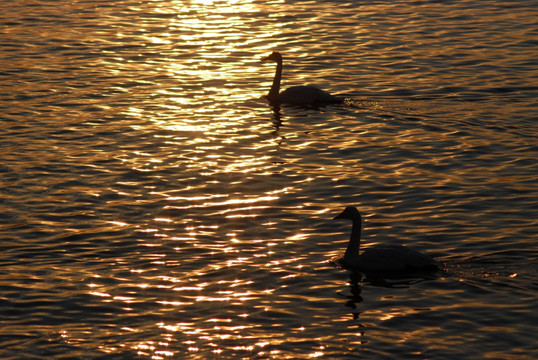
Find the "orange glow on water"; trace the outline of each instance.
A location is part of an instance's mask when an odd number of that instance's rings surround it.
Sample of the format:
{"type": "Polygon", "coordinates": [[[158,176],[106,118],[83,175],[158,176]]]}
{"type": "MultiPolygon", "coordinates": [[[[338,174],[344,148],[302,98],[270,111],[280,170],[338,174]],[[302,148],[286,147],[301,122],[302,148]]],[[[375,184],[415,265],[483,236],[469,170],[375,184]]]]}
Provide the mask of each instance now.
{"type": "MultiPolygon", "coordinates": [[[[536,47],[531,38],[537,22],[530,6],[521,10],[495,2],[387,3],[327,5],[323,2],[261,2],[234,0],[117,2],[40,2],[25,0],[2,3],[1,146],[2,211],[0,215],[3,336],[8,358],[72,351],[64,357],[103,352],[119,358],[334,358],[352,353],[377,357],[429,348],[447,354],[474,344],[500,345],[482,356],[523,358],[533,335],[534,246],[536,177],[535,114],[536,47]],[[424,278],[347,280],[348,274],[327,261],[345,250],[349,229],[330,223],[336,209],[353,204],[365,212],[364,245],[406,243],[432,252],[448,264],[443,273],[424,278]],[[355,99],[344,106],[312,108],[271,107],[264,98],[274,76],[275,66],[259,60],[275,49],[285,54],[283,88],[311,83],[355,99]]],[[[436,357],[422,352],[411,356],[436,357]]]]}

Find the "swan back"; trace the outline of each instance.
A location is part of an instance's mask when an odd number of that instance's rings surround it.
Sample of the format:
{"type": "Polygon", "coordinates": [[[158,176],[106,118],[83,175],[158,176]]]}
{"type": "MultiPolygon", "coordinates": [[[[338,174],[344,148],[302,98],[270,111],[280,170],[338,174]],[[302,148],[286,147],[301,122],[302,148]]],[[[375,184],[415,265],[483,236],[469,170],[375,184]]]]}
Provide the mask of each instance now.
{"type": "Polygon", "coordinates": [[[403,270],[409,271],[418,270],[422,270],[435,269],[439,268],[439,263],[427,255],[408,247],[400,245],[389,245],[387,246],[376,246],[368,249],[358,256],[358,261],[351,263],[352,267],[362,270],[392,271],[403,270]]]}
{"type": "Polygon", "coordinates": [[[312,86],[294,86],[287,89],[279,94],[275,99],[277,102],[290,104],[294,105],[321,104],[325,104],[338,103],[342,102],[342,100],[316,87],[312,86]]]}

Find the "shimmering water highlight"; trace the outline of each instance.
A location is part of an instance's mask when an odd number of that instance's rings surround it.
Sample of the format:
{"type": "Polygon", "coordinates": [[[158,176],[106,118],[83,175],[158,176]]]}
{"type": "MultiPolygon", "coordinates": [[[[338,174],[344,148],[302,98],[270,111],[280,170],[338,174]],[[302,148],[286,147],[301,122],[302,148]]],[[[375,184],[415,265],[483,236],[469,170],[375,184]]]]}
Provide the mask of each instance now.
{"type": "Polygon", "coordinates": [[[1,305],[0,352],[3,359],[35,358],[170,359],[357,359],[531,359],[536,358],[537,258],[536,114],[538,94],[536,1],[373,2],[201,1],[82,1],[60,2],[25,0],[0,4],[0,127],[0,240],[0,301],[1,305]],[[423,274],[349,274],[328,261],[345,250],[350,225],[330,221],[347,205],[356,205],[364,215],[363,248],[376,244],[405,244],[430,254],[445,264],[443,271],[423,274]],[[271,107],[263,98],[271,84],[274,68],[258,61],[275,49],[284,55],[283,88],[310,83],[348,99],[344,105],[320,107],[271,107]]]}

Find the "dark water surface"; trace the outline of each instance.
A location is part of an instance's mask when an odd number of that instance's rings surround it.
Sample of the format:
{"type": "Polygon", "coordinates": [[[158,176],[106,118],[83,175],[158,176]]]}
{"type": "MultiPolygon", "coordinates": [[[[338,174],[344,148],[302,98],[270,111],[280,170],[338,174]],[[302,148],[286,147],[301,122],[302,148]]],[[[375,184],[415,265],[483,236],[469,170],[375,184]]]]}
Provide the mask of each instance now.
{"type": "Polygon", "coordinates": [[[21,1],[0,3],[0,320],[0,354],[2,359],[37,358],[170,359],[534,359],[538,357],[537,209],[538,9],[537,1],[307,1],[21,1]],[[345,250],[351,224],[331,221],[346,205],[357,205],[364,216],[363,244],[406,244],[437,257],[445,266],[438,273],[354,277],[328,261],[345,250]],[[319,108],[271,107],[263,98],[271,83],[275,67],[258,60],[276,49],[284,54],[284,87],[311,82],[349,99],[346,105],[319,108]]]}

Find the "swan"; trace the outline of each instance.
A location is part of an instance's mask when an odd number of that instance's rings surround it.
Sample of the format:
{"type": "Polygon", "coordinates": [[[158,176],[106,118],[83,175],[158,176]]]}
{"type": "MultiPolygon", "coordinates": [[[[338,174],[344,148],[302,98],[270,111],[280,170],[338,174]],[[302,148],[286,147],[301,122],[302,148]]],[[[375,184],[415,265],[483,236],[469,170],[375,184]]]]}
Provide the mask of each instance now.
{"type": "Polygon", "coordinates": [[[277,104],[285,103],[295,105],[314,105],[339,103],[343,102],[343,99],[332,95],[314,86],[293,86],[279,93],[282,74],[282,55],[278,52],[274,51],[269,56],[262,58],[262,61],[273,61],[277,63],[276,71],[270,91],[266,97],[270,103],[277,104]]]}
{"type": "Polygon", "coordinates": [[[389,271],[408,270],[415,271],[434,270],[440,268],[440,264],[428,255],[422,253],[407,247],[400,245],[374,246],[367,249],[359,255],[361,228],[361,216],[357,208],[351,206],[347,208],[333,219],[348,219],[352,220],[352,228],[350,240],[344,255],[336,260],[342,267],[362,271],[389,271]]]}

